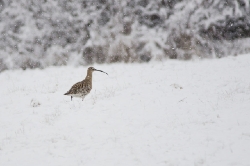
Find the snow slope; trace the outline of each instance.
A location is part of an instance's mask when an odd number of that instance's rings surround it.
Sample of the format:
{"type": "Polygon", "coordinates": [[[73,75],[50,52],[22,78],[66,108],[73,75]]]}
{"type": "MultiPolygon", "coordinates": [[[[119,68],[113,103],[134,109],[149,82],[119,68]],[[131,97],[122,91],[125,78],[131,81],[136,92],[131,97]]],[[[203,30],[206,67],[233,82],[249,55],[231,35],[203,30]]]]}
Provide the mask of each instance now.
{"type": "Polygon", "coordinates": [[[250,72],[250,55],[242,55],[242,56],[208,60],[180,61],[169,60],[164,62],[153,62],[145,64],[128,64],[94,65],[94,67],[109,73],[109,76],[99,72],[94,73],[92,92],[82,101],[76,97],[70,102],[70,97],[63,95],[74,83],[83,79],[86,73],[86,67],[53,67],[45,69],[7,71],[0,73],[0,166],[75,166],[79,165],[132,166],[173,166],[177,165],[190,166],[206,165],[217,166],[231,165],[242,166],[250,165],[250,72]]]}

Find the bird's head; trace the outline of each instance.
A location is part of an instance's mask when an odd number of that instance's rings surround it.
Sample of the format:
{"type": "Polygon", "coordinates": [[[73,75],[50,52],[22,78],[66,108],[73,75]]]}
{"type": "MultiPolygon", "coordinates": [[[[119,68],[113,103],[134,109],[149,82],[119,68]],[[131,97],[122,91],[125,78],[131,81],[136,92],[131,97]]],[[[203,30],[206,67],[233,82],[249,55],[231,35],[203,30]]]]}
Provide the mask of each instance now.
{"type": "Polygon", "coordinates": [[[92,74],[93,71],[97,71],[102,72],[108,75],[107,73],[101,70],[98,70],[93,67],[89,67],[88,69],[88,73],[91,72],[92,74]]]}

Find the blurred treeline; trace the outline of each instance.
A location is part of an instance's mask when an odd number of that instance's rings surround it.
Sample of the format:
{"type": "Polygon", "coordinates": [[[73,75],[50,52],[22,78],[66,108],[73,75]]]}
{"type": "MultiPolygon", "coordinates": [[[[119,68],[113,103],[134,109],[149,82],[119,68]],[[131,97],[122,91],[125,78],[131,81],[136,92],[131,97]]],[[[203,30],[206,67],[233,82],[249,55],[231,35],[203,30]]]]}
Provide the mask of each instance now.
{"type": "Polygon", "coordinates": [[[195,57],[207,58],[212,57],[220,57],[245,53],[250,52],[250,13],[249,0],[160,0],[158,1],[146,0],[34,0],[0,0],[0,71],[12,68],[29,68],[44,67],[54,65],[65,65],[69,64],[80,65],[95,63],[130,62],[147,62],[153,59],[160,60],[168,58],[175,59],[189,59],[195,57]]]}

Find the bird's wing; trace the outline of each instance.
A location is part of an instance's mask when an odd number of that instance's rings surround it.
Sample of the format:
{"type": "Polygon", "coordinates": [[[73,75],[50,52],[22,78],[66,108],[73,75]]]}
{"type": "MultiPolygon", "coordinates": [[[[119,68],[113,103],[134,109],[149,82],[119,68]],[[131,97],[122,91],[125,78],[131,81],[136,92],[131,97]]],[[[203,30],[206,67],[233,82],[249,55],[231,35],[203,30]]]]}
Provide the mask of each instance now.
{"type": "Polygon", "coordinates": [[[65,95],[72,94],[76,94],[78,89],[82,87],[82,82],[77,82],[77,84],[76,82],[66,94],[65,92],[65,95]]]}

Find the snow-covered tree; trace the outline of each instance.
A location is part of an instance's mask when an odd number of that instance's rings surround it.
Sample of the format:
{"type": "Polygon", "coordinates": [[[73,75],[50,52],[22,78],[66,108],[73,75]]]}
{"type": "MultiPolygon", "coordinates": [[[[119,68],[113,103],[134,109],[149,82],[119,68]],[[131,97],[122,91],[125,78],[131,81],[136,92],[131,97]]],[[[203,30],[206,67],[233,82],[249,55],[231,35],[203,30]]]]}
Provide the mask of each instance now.
{"type": "Polygon", "coordinates": [[[100,63],[109,63],[122,61],[127,62],[142,62],[154,59],[159,60],[165,58],[189,59],[195,56],[202,57],[220,57],[228,55],[233,55],[250,51],[249,43],[250,31],[250,15],[249,0],[163,0],[159,1],[141,0],[124,1],[120,0],[77,0],[73,1],[63,0],[21,0],[17,1],[9,0],[0,0],[0,71],[9,68],[24,68],[45,67],[51,65],[82,64],[86,64],[95,62],[100,63]]]}

